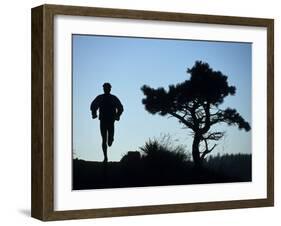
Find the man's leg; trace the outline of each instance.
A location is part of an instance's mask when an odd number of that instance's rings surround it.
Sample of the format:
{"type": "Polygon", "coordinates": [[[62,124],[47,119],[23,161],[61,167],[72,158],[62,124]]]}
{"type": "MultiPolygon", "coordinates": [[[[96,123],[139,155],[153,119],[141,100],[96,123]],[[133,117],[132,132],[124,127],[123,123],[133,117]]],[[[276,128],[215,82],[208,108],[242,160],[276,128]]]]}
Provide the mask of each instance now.
{"type": "Polygon", "coordinates": [[[104,162],[107,162],[108,161],[107,152],[107,132],[106,123],[102,121],[100,121],[100,130],[102,138],[102,146],[104,157],[104,162]]]}
{"type": "Polygon", "coordinates": [[[110,122],[108,126],[108,146],[111,146],[114,140],[114,121],[112,122],[110,122]]]}

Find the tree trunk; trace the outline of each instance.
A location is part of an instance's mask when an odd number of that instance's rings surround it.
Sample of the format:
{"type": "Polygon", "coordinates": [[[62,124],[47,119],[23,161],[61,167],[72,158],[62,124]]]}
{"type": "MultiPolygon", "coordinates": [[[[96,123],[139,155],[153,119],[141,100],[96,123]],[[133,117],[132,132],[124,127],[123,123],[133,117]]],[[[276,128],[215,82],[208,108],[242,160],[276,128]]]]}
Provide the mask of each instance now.
{"type": "Polygon", "coordinates": [[[195,134],[192,147],[192,153],[193,159],[195,166],[196,167],[200,167],[201,165],[201,161],[199,149],[200,140],[200,136],[197,134],[195,134]]]}

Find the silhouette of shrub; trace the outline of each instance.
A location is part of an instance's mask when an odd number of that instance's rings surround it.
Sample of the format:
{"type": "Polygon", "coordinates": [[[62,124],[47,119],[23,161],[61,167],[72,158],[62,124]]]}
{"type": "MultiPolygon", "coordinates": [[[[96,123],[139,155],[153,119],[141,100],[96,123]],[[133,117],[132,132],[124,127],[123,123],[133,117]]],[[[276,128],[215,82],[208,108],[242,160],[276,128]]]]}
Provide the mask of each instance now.
{"type": "Polygon", "coordinates": [[[174,145],[171,140],[171,137],[168,135],[164,135],[159,139],[153,138],[155,139],[149,139],[140,149],[143,153],[142,159],[146,164],[149,168],[154,168],[163,171],[175,169],[178,169],[184,166],[185,163],[190,160],[190,156],[185,152],[184,146],[180,145],[174,145]]]}
{"type": "Polygon", "coordinates": [[[239,179],[239,181],[250,181],[252,177],[252,155],[250,154],[243,154],[240,153],[236,154],[230,154],[211,156],[207,159],[206,160],[204,164],[209,169],[219,173],[221,173],[228,177],[231,177],[239,179]]]}
{"type": "Polygon", "coordinates": [[[141,160],[141,155],[139,151],[130,151],[122,157],[120,161],[122,163],[138,162],[141,160]]]}

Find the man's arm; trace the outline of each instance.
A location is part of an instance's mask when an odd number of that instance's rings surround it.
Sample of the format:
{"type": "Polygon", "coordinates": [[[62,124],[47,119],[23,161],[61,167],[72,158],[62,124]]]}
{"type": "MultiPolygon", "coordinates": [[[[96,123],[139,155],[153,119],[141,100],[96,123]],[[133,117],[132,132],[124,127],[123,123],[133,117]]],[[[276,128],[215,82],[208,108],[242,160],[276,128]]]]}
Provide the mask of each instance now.
{"type": "Polygon", "coordinates": [[[97,118],[97,111],[99,107],[100,103],[100,96],[97,96],[92,102],[90,108],[92,114],[92,118],[94,119],[97,118]]]}
{"type": "Polygon", "coordinates": [[[117,111],[116,118],[117,122],[120,118],[120,117],[124,110],[123,106],[118,98],[116,96],[116,105],[117,111]]]}

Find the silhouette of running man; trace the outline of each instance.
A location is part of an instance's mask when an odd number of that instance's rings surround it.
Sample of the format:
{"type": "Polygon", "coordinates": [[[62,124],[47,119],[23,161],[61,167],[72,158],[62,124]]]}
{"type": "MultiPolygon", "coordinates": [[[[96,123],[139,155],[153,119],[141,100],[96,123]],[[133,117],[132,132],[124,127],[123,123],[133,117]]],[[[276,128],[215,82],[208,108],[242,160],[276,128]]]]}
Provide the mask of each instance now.
{"type": "Polygon", "coordinates": [[[107,153],[107,147],[112,145],[112,144],[114,140],[114,123],[116,119],[118,122],[123,111],[123,107],[119,99],[115,96],[111,94],[110,95],[111,89],[111,84],[109,83],[104,83],[103,86],[104,94],[99,95],[93,100],[91,104],[90,109],[92,113],[92,117],[93,119],[97,118],[97,110],[99,110],[100,130],[102,138],[102,147],[104,156],[104,160],[105,164],[108,160],[107,153]]]}

